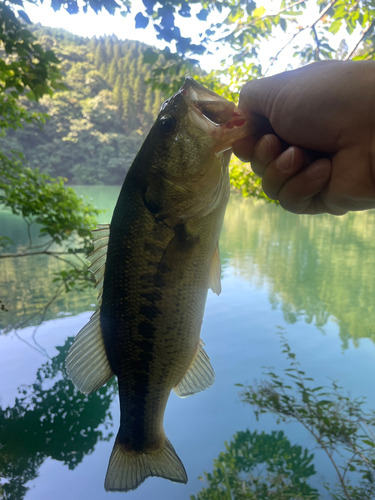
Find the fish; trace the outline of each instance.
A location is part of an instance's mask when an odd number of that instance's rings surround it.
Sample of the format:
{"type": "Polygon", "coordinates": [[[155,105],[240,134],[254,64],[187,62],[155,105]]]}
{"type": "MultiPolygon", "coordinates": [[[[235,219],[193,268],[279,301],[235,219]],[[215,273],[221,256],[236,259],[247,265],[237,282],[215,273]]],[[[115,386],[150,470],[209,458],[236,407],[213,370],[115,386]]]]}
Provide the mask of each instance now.
{"type": "Polygon", "coordinates": [[[163,423],[166,406],[172,390],[183,399],[208,388],[214,383],[215,375],[200,335],[208,289],[219,295],[221,291],[221,271],[219,239],[230,191],[228,168],[232,142],[249,134],[249,121],[234,104],[188,77],[179,91],[165,101],[155,122],[129,169],[119,195],[110,224],[98,226],[94,233],[94,250],[89,258],[98,291],[99,306],[88,322],[78,333],[66,359],[66,373],[77,388],[85,394],[93,393],[116,375],[118,381],[120,408],[120,426],[109,461],[104,487],[106,491],[128,491],[136,489],[147,477],[157,476],[179,483],[187,483],[187,474],[183,464],[165,433],[163,423]]]}

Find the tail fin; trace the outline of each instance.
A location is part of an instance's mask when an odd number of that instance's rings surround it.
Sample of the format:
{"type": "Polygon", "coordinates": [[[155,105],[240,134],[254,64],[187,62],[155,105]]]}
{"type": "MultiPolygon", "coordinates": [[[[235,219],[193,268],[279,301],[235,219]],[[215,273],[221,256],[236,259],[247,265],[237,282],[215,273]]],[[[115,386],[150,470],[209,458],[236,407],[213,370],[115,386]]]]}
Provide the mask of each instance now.
{"type": "Polygon", "coordinates": [[[126,491],[135,490],[147,477],[154,476],[161,477],[172,481],[186,484],[188,480],[186,472],[182,463],[169,440],[166,438],[163,446],[161,449],[151,453],[138,453],[126,451],[119,441],[118,435],[110,458],[104,486],[106,491],[126,491]]]}

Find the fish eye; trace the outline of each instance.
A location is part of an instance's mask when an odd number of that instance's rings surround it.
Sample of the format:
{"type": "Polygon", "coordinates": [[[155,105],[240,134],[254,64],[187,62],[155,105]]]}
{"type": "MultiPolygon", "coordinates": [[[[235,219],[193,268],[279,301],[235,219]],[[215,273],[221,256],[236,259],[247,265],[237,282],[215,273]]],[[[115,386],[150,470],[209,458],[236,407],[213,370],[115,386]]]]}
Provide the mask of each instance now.
{"type": "Polygon", "coordinates": [[[167,135],[173,133],[175,130],[177,125],[177,121],[175,117],[165,117],[161,119],[159,124],[162,132],[167,135]]]}

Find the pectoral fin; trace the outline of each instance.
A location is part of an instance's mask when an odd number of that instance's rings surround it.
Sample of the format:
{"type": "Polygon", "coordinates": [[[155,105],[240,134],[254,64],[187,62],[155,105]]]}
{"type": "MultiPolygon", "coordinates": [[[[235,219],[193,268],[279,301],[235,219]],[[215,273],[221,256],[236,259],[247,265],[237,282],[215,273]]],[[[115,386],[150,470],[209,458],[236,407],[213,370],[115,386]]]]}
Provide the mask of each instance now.
{"type": "Polygon", "coordinates": [[[175,228],[175,235],[170,242],[164,252],[158,267],[157,275],[161,282],[160,285],[171,288],[177,285],[183,278],[189,262],[193,255],[194,249],[196,245],[199,241],[199,237],[194,237],[188,234],[184,225],[180,225],[175,228]]]}
{"type": "Polygon", "coordinates": [[[209,287],[212,291],[218,295],[220,295],[221,291],[221,262],[220,258],[219,245],[217,245],[216,249],[212,258],[210,270],[209,281],[209,287]]]}
{"type": "Polygon", "coordinates": [[[182,380],[174,388],[174,392],[181,398],[185,398],[209,388],[215,382],[215,374],[210,362],[209,358],[203,348],[203,342],[201,339],[198,350],[193,362],[182,380]]]}

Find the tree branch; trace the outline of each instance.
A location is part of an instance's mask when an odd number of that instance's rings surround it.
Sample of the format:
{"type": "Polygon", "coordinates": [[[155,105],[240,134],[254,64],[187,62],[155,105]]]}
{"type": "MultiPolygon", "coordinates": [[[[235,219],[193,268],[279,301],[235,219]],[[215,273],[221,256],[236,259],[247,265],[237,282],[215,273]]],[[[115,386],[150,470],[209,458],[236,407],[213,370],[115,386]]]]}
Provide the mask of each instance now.
{"type": "Polygon", "coordinates": [[[85,253],[84,250],[78,250],[74,252],[60,251],[61,252],[53,251],[41,250],[43,251],[30,252],[8,253],[6,253],[0,254],[0,259],[7,258],[13,258],[30,256],[37,255],[47,255],[51,256],[66,255],[75,255],[81,253],[85,253]]]}
{"type": "Polygon", "coordinates": [[[313,31],[316,44],[315,56],[318,61],[320,58],[320,41],[317,33],[315,23],[312,27],[312,31],[313,31]]]}
{"type": "Polygon", "coordinates": [[[300,32],[296,32],[292,37],[276,54],[271,60],[270,63],[265,72],[263,75],[264,78],[273,65],[277,60],[279,56],[288,45],[298,36],[300,32]]]}
{"type": "Polygon", "coordinates": [[[292,37],[277,53],[271,60],[270,64],[266,70],[263,76],[265,76],[273,65],[277,60],[279,56],[284,50],[299,34],[307,29],[313,30],[316,35],[316,41],[318,48],[318,54],[319,52],[319,47],[320,43],[317,37],[315,26],[326,14],[327,12],[338,0],[332,0],[322,11],[317,19],[311,24],[299,29],[292,37]]]}
{"type": "Polygon", "coordinates": [[[27,226],[27,230],[29,241],[29,248],[32,247],[32,242],[31,233],[30,229],[32,222],[30,222],[25,219],[27,226]]]}
{"type": "Polygon", "coordinates": [[[374,27],[375,23],[375,21],[371,22],[368,27],[362,31],[361,35],[355,46],[352,50],[344,59],[346,61],[348,60],[352,57],[359,46],[365,39],[370,30],[374,27]]]}
{"type": "MultiPolygon", "coordinates": [[[[82,271],[74,265],[73,262],[69,261],[68,260],[63,258],[59,255],[55,253],[49,252],[51,253],[46,253],[50,256],[56,258],[56,259],[66,263],[72,267],[77,271],[82,271]]],[[[70,253],[69,253],[69,255],[75,255],[70,253]]]]}

